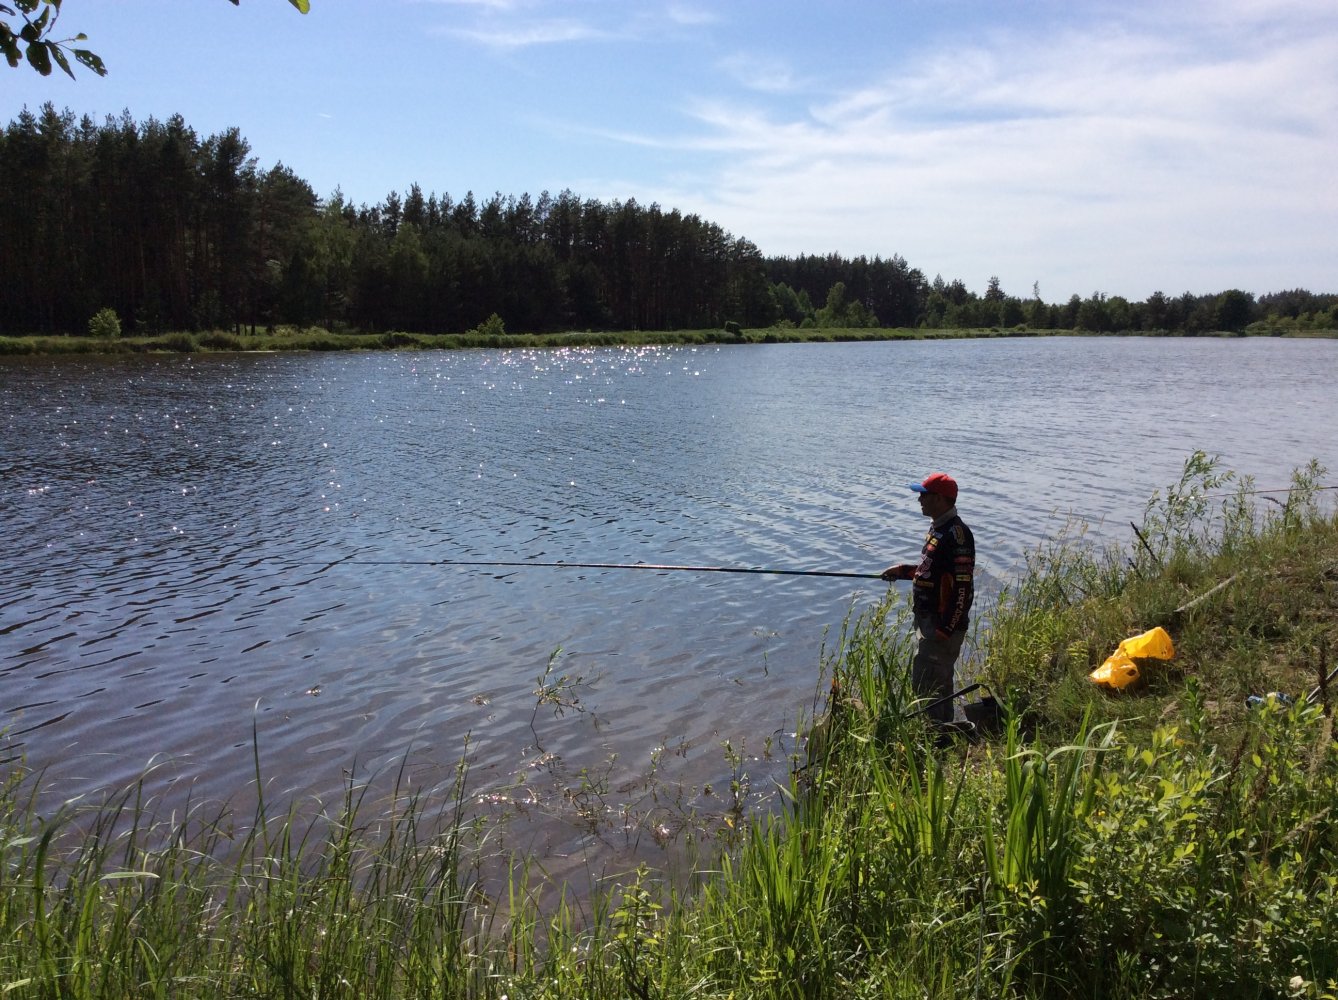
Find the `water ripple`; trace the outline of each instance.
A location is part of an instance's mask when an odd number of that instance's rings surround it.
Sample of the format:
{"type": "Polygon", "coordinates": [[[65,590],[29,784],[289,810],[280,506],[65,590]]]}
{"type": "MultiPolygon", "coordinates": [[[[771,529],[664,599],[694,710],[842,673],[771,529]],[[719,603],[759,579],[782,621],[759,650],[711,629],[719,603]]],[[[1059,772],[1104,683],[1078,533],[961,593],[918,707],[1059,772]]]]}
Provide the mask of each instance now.
{"type": "MultiPolygon", "coordinates": [[[[475,778],[502,802],[569,793],[584,771],[631,790],[645,784],[653,755],[686,802],[709,803],[703,788],[726,774],[721,747],[785,741],[814,695],[823,636],[885,589],[876,582],[614,570],[427,565],[458,560],[645,563],[874,571],[917,552],[924,525],[904,484],[940,467],[956,473],[980,548],[983,593],[1012,578],[1029,546],[1076,515],[1122,541],[1151,491],[1172,482],[1196,447],[1273,486],[1313,456],[1334,467],[1338,420],[1328,398],[1338,359],[1334,341],[1056,339],[718,348],[0,360],[0,417],[5,443],[0,509],[8,544],[0,579],[0,669],[6,753],[48,770],[69,794],[131,780],[152,757],[175,762],[166,772],[216,800],[244,795],[253,775],[252,732],[276,788],[333,797],[348,769],[387,766],[411,747],[447,773],[469,740],[475,778]],[[556,702],[537,703],[536,689],[566,676],[556,702]]],[[[558,852],[573,853],[585,834],[537,816],[531,834],[558,852]]]]}

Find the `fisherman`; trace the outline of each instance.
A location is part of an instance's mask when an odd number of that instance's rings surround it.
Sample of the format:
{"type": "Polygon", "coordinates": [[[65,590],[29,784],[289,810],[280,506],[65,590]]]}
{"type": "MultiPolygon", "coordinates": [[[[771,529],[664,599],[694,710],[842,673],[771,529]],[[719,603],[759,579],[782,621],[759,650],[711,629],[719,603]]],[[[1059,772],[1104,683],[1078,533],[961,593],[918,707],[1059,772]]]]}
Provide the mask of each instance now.
{"type": "MultiPolygon", "coordinates": [[[[975,551],[972,533],[956,512],[958,485],[952,477],[937,471],[919,483],[907,484],[919,497],[921,513],[932,519],[918,564],[897,564],[883,571],[880,578],[888,581],[909,580],[913,585],[913,618],[919,645],[912,666],[912,688],[918,699],[944,699],[953,692],[953,670],[965,638],[973,596],[975,551]]],[[[953,721],[954,705],[946,700],[926,713],[933,721],[944,723],[953,721]]]]}

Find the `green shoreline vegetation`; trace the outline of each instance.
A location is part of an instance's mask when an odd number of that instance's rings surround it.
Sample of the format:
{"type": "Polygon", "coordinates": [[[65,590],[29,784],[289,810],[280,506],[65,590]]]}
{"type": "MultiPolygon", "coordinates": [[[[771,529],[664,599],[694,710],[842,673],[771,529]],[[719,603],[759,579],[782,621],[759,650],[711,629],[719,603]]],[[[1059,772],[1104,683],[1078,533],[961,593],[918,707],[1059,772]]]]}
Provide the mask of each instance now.
{"type": "Polygon", "coordinates": [[[847,624],[824,664],[822,690],[831,689],[791,784],[763,815],[737,816],[719,860],[684,885],[642,865],[584,898],[544,896],[540,867],[524,857],[492,858],[509,874],[491,897],[481,875],[492,832],[467,815],[467,768],[437,801],[399,788],[390,806],[372,808],[351,779],[345,799],[316,815],[262,800],[250,821],[198,803],[157,816],[141,784],[99,804],[70,803],[51,816],[37,813],[41,776],[13,770],[0,795],[0,990],[6,998],[172,996],[604,998],[1334,997],[1338,991],[1338,757],[1331,714],[1338,690],[1324,684],[1338,632],[1338,523],[1316,462],[1295,473],[1290,491],[1263,492],[1196,452],[1179,481],[1150,500],[1135,541],[1126,547],[1085,545],[1080,525],[1038,548],[977,639],[980,676],[1009,709],[1001,736],[935,747],[920,717],[907,717],[909,647],[896,597],[847,624]],[[1104,693],[1086,676],[1121,640],[1160,624],[1177,645],[1173,660],[1145,663],[1140,688],[1104,693]],[[1250,707],[1246,698],[1275,691],[1297,695],[1250,707]]]}
{"type": "MultiPolygon", "coordinates": [[[[321,328],[278,328],[273,332],[242,334],[220,331],[201,333],[178,332],[152,336],[0,336],[0,357],[94,354],[215,353],[479,349],[555,349],[585,347],[691,346],[713,344],[751,344],[1012,338],[1070,336],[1187,336],[1160,332],[1095,333],[1071,329],[991,328],[819,328],[775,327],[735,332],[721,330],[623,331],[510,334],[483,326],[462,334],[366,333],[333,333],[321,328]]],[[[1284,330],[1269,328],[1242,332],[1222,332],[1197,336],[1241,337],[1338,338],[1338,329],[1284,330]]]]}

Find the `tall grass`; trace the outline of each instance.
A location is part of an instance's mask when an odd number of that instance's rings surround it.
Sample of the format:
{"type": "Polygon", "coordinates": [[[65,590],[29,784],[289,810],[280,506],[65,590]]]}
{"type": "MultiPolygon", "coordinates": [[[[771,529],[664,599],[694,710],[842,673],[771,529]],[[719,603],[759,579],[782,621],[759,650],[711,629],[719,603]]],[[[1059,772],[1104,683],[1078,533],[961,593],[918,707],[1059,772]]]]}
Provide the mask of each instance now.
{"type": "Polygon", "coordinates": [[[37,814],[39,778],[14,774],[0,791],[0,989],[5,997],[763,997],[788,998],[1331,997],[1338,994],[1338,760],[1328,697],[1244,709],[1243,694],[1261,676],[1301,692],[1324,667],[1337,624],[1338,522],[1317,505],[1319,468],[1301,470],[1288,497],[1255,510],[1250,491],[1196,454],[1181,481],[1152,503],[1130,550],[1047,547],[999,607],[988,637],[986,668],[995,691],[1010,691],[1010,716],[1000,741],[942,743],[912,711],[904,608],[890,600],[847,625],[823,666],[829,693],[804,755],[770,813],[735,817],[738,837],[717,861],[678,883],[642,865],[581,898],[550,890],[535,859],[513,857],[494,899],[481,872],[490,832],[467,818],[464,775],[440,797],[408,793],[398,780],[386,802],[351,780],[342,803],[310,815],[263,800],[247,822],[200,803],[161,818],[139,784],[98,806],[71,803],[50,817],[37,814]],[[1091,658],[1134,629],[1160,619],[1174,626],[1177,664],[1133,694],[1104,695],[1085,679],[1091,658]],[[1177,616],[1173,611],[1234,573],[1240,582],[1177,616]]]}
{"type": "Polygon", "coordinates": [[[247,824],[224,809],[188,803],[179,815],[157,817],[141,783],[94,807],[69,802],[49,818],[32,813],[36,784],[13,775],[0,798],[0,867],[4,889],[0,912],[0,992],[15,997],[350,996],[453,995],[486,970],[486,963],[466,961],[474,941],[466,927],[470,887],[460,864],[461,826],[455,819],[459,795],[449,801],[447,815],[425,810],[422,800],[397,788],[391,802],[368,809],[365,787],[350,783],[339,808],[302,819],[293,808],[273,818],[263,801],[247,824]]]}

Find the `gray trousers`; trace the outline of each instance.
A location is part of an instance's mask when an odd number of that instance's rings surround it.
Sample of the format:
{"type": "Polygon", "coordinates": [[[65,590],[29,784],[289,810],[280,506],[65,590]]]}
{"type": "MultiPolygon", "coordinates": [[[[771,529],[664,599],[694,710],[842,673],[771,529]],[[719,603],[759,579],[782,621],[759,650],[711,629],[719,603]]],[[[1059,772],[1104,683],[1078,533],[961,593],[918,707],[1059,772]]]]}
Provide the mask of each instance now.
{"type": "MultiPolygon", "coordinates": [[[[912,663],[912,688],[917,699],[933,700],[945,697],[953,693],[953,671],[965,638],[965,632],[953,633],[946,639],[936,636],[931,616],[916,614],[914,620],[918,641],[918,648],[912,663]]],[[[953,702],[944,702],[925,713],[931,720],[948,723],[953,719],[955,708],[953,702]]]]}

